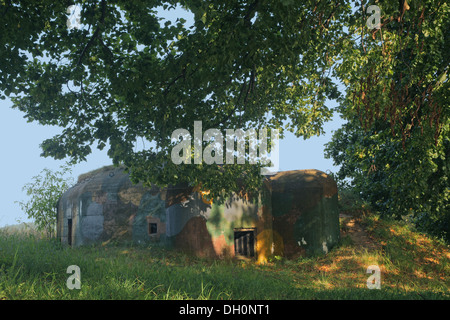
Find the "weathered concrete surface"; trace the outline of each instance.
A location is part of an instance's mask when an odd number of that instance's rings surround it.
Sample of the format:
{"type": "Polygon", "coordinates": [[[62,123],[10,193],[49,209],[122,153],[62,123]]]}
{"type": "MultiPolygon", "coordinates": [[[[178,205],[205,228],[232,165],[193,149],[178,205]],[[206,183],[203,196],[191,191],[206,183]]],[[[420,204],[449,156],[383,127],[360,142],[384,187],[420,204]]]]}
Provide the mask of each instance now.
{"type": "Polygon", "coordinates": [[[337,184],[323,172],[316,170],[283,171],[270,179],[272,199],[272,213],[274,217],[273,230],[282,236],[285,256],[293,257],[299,255],[311,255],[325,253],[339,242],[339,221],[337,184]]]}
{"type": "Polygon", "coordinates": [[[133,236],[133,227],[134,217],[137,213],[142,197],[151,191],[138,185],[134,186],[129,179],[128,175],[124,174],[120,168],[110,168],[110,170],[100,172],[80,182],[65,193],[61,198],[58,204],[58,235],[63,243],[67,243],[68,228],[68,219],[72,219],[72,245],[79,245],[97,242],[116,240],[121,241],[132,240],[133,236]]]}
{"type": "Polygon", "coordinates": [[[156,242],[207,257],[235,256],[235,236],[239,230],[251,230],[247,236],[254,237],[254,249],[256,258],[264,262],[270,255],[282,255],[290,257],[328,252],[339,240],[339,221],[337,207],[337,190],[336,183],[321,171],[309,170],[281,172],[267,179],[258,198],[239,197],[232,193],[223,204],[207,202],[203,197],[200,190],[182,185],[166,188],[161,190],[156,188],[148,189],[131,183],[129,176],[120,169],[111,167],[100,170],[91,175],[87,174],[78,184],[63,195],[58,204],[58,236],[63,243],[68,243],[69,218],[72,222],[72,245],[78,245],[115,240],[119,241],[156,242]]]}

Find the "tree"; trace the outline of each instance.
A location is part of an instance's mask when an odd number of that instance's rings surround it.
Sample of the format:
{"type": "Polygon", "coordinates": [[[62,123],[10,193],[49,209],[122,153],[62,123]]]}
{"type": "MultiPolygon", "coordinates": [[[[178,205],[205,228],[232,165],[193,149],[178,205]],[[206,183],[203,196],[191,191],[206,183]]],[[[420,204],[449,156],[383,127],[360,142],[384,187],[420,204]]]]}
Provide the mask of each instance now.
{"type": "MultiPolygon", "coordinates": [[[[67,29],[64,4],[51,5],[49,1],[40,0],[39,20],[38,39],[21,47],[29,56],[23,56],[24,71],[14,75],[14,107],[24,112],[29,121],[36,121],[44,125],[57,125],[63,128],[62,133],[42,143],[43,155],[61,159],[68,157],[74,162],[85,160],[95,142],[100,150],[109,144],[109,155],[115,164],[123,163],[128,168],[134,181],[163,185],[185,182],[210,190],[213,197],[223,190],[235,190],[245,184],[249,190],[261,184],[258,165],[221,166],[201,165],[174,165],[169,157],[172,146],[171,134],[175,129],[184,128],[192,133],[195,120],[202,120],[203,128],[232,129],[264,128],[284,130],[290,130],[299,136],[308,137],[322,132],[322,124],[331,118],[332,112],[325,104],[326,98],[337,98],[337,89],[330,77],[330,69],[340,48],[328,44],[337,42],[344,24],[335,18],[352,12],[348,1],[338,1],[332,5],[327,1],[277,1],[257,0],[249,2],[239,1],[126,1],[122,0],[82,1],[81,28],[67,29]],[[174,22],[161,20],[160,12],[181,6],[193,14],[195,23],[190,28],[182,18],[174,22]],[[153,146],[136,152],[134,146],[141,139],[152,142],[153,146]]],[[[2,8],[8,18],[12,9],[32,15],[27,1],[18,1],[17,6],[5,1],[2,8]]],[[[5,41],[17,42],[14,37],[6,37],[5,41]]],[[[21,21],[21,25],[31,26],[26,21],[21,21]]],[[[16,28],[13,24],[9,34],[16,28]]]]}
{"type": "Polygon", "coordinates": [[[21,0],[14,5],[7,1],[1,4],[6,20],[4,42],[14,49],[11,53],[20,57],[19,73],[6,72],[14,81],[13,97],[14,107],[24,112],[29,121],[61,126],[63,133],[42,143],[43,155],[61,159],[68,157],[74,162],[85,160],[95,142],[100,150],[109,145],[108,153],[115,164],[123,164],[129,169],[133,180],[163,185],[185,182],[209,190],[212,197],[224,190],[236,190],[244,185],[249,191],[261,185],[258,165],[175,165],[170,158],[172,146],[171,132],[182,127],[193,133],[194,121],[201,120],[204,128],[231,129],[266,128],[291,131],[305,138],[322,133],[323,122],[331,119],[332,111],[324,102],[328,99],[339,99],[341,113],[348,119],[358,118],[367,130],[382,117],[390,125],[392,134],[401,136],[404,148],[408,136],[424,131],[439,140],[448,112],[448,89],[449,33],[448,4],[440,0],[384,2],[378,3],[381,9],[380,28],[368,29],[366,21],[372,17],[366,11],[370,1],[281,1],[255,0],[248,2],[236,0],[131,1],[119,0],[83,1],[81,5],[81,28],[67,29],[65,9],[71,2],[53,3],[49,0],[38,0],[36,9],[31,7],[30,1],[21,0]],[[162,20],[161,13],[181,6],[195,17],[191,27],[181,17],[174,22],[162,20]],[[152,146],[138,151],[133,147],[140,138],[152,142],[152,146]],[[20,20],[19,32],[26,40],[21,41],[13,34],[20,20]],[[345,92],[342,96],[337,89],[337,82],[344,84],[345,92]],[[36,19],[36,30],[28,20],[28,16],[36,19]]]}
{"type": "MultiPolygon", "coordinates": [[[[340,101],[340,111],[346,119],[358,118],[361,126],[369,129],[375,120],[387,122],[390,126],[392,134],[400,136],[404,145],[407,138],[413,135],[432,134],[436,143],[450,114],[449,106],[449,83],[447,77],[450,62],[449,43],[450,38],[449,5],[443,1],[411,1],[401,0],[397,2],[382,2],[381,6],[383,15],[380,19],[380,27],[370,30],[357,23],[349,23],[351,37],[344,40],[342,51],[342,63],[337,66],[335,75],[344,83],[346,94],[340,101]],[[426,130],[431,127],[435,130],[426,130]]],[[[367,2],[362,1],[360,10],[354,12],[356,21],[364,21],[367,2]]]]}
{"type": "Polygon", "coordinates": [[[450,124],[449,120],[443,127],[443,134],[439,138],[437,146],[434,142],[433,134],[424,135],[422,139],[408,138],[403,145],[401,137],[392,137],[390,125],[380,121],[375,121],[371,129],[367,130],[362,129],[357,118],[343,125],[333,136],[332,141],[326,145],[326,156],[333,159],[335,164],[341,166],[335,177],[340,181],[350,179],[350,183],[354,191],[370,204],[373,209],[380,213],[382,217],[391,217],[399,219],[403,217],[408,217],[421,230],[450,241],[449,229],[450,225],[450,182],[448,178],[450,174],[450,141],[449,136],[450,124]]]}
{"type": "Polygon", "coordinates": [[[71,173],[71,169],[69,165],[60,166],[60,171],[56,171],[54,172],[46,168],[43,169],[40,174],[32,178],[33,182],[27,184],[22,188],[30,198],[25,202],[23,201],[17,202],[23,211],[27,214],[28,218],[33,219],[37,227],[38,231],[45,231],[48,237],[53,237],[56,228],[57,210],[57,203],[62,195],[73,183],[73,178],[67,178],[66,175],[71,173]]]}
{"type": "Polygon", "coordinates": [[[2,17],[2,22],[0,28],[0,100],[11,94],[22,92],[24,88],[22,86],[24,77],[26,77],[27,64],[33,61],[33,57],[41,55],[40,48],[35,45],[39,40],[40,36],[50,27],[49,22],[54,12],[63,12],[67,7],[69,2],[40,0],[16,1],[5,0],[0,2],[0,17],[2,17]]]}
{"type": "Polygon", "coordinates": [[[346,41],[342,52],[343,62],[336,70],[336,74],[345,85],[346,94],[340,101],[339,110],[348,123],[335,133],[333,138],[326,148],[326,155],[342,166],[336,176],[341,180],[350,178],[357,192],[384,216],[396,217],[411,216],[419,228],[449,240],[450,232],[449,182],[450,154],[449,128],[450,124],[449,82],[447,76],[450,59],[449,50],[450,37],[449,5],[441,1],[404,1],[382,3],[383,14],[380,28],[369,31],[363,27],[354,26],[354,35],[346,41]]]}

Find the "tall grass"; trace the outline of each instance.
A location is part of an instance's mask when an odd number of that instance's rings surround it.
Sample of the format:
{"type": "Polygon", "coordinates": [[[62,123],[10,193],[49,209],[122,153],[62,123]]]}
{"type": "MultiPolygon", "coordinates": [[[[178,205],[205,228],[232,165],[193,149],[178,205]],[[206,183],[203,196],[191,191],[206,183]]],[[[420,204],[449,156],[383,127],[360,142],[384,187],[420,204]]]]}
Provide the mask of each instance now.
{"type": "Polygon", "coordinates": [[[358,247],[346,238],[342,239],[341,244],[327,255],[293,260],[279,259],[264,265],[246,261],[220,260],[208,260],[154,246],[113,245],[103,246],[89,246],[77,248],[64,247],[54,240],[40,239],[31,235],[27,236],[0,234],[0,299],[212,299],[216,300],[239,299],[421,299],[449,299],[449,279],[448,248],[438,245],[427,238],[395,224],[386,224],[372,218],[365,222],[375,241],[382,242],[382,249],[369,251],[358,247]],[[366,267],[376,263],[382,270],[382,290],[369,290],[366,285],[367,276],[366,267]],[[65,285],[69,275],[66,271],[69,265],[78,265],[81,271],[81,290],[71,290],[65,285]],[[394,238],[391,229],[398,233],[394,238]]]}
{"type": "Polygon", "coordinates": [[[295,290],[289,287],[289,282],[275,284],[261,273],[240,267],[229,262],[197,259],[181,253],[172,252],[156,247],[146,247],[114,246],[106,247],[96,246],[77,248],[63,247],[56,242],[28,236],[24,237],[15,235],[7,237],[0,235],[0,298],[13,299],[226,299],[235,298],[242,299],[287,298],[295,296],[295,290]],[[65,273],[69,265],[78,265],[81,271],[81,290],[69,290],[66,285],[66,280],[71,274],[65,273]],[[274,294],[268,288],[275,287],[278,293],[274,294]]]}

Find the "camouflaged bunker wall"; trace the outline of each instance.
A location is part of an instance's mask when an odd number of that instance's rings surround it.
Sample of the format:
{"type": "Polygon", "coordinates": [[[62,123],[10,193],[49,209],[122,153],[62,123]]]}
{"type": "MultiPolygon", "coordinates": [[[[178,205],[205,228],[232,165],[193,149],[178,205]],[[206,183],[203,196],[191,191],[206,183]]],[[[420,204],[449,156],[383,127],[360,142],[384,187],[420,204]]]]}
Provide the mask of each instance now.
{"type": "Polygon", "coordinates": [[[233,194],[222,204],[210,203],[203,198],[201,192],[189,187],[149,188],[132,184],[128,175],[118,168],[109,167],[99,171],[80,182],[65,193],[58,203],[57,234],[62,243],[76,246],[95,242],[130,241],[141,243],[152,242],[194,253],[200,256],[217,257],[244,255],[263,261],[271,255],[282,255],[289,258],[326,252],[332,248],[339,240],[339,226],[336,183],[324,173],[316,170],[302,170],[281,172],[266,179],[263,190],[257,199],[243,198],[233,194]]]}

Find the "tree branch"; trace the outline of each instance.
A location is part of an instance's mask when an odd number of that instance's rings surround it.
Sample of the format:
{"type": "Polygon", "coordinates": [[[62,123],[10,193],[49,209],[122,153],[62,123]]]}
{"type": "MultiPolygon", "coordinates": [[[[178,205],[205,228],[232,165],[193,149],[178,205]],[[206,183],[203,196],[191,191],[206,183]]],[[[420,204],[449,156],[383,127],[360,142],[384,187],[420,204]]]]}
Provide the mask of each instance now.
{"type": "Polygon", "coordinates": [[[94,43],[95,39],[99,37],[100,30],[100,26],[103,25],[105,16],[106,14],[106,0],[102,0],[101,3],[101,15],[98,26],[97,27],[89,41],[81,53],[77,64],[78,66],[80,65],[83,58],[86,53],[92,45],[94,43]]]}

